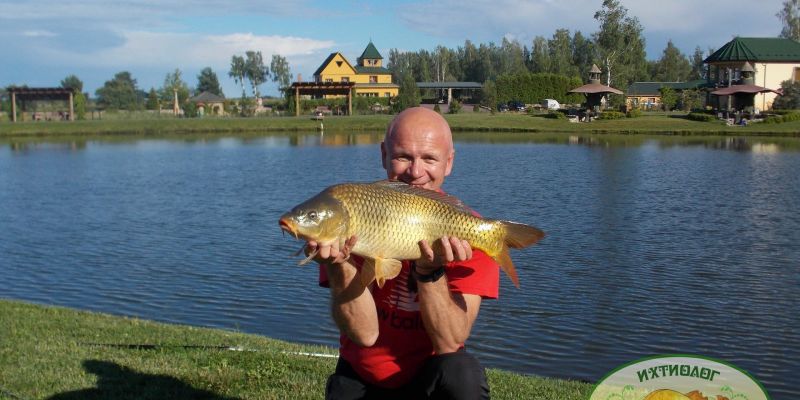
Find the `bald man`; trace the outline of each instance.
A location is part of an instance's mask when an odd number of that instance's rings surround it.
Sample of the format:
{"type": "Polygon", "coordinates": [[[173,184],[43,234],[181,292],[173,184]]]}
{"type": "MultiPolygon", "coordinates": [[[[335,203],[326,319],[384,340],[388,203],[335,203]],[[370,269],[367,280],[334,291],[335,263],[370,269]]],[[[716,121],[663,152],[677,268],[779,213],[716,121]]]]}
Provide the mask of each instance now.
{"type": "MultiPolygon", "coordinates": [[[[320,264],[320,286],[330,287],[332,316],[341,332],[339,361],[326,386],[326,399],[478,399],[489,398],[489,390],[484,371],[477,359],[465,351],[464,344],[468,338],[483,298],[497,298],[499,283],[499,266],[489,257],[457,237],[442,237],[436,245],[421,241],[419,245],[423,255],[422,259],[403,261],[402,272],[379,289],[374,283],[365,287],[359,276],[362,259],[356,256],[346,257],[358,238],[350,237],[341,250],[336,242],[329,246],[319,246],[314,242],[308,242],[308,250],[318,250],[317,260],[320,264]]],[[[408,109],[398,114],[390,124],[381,147],[382,163],[390,180],[398,180],[417,187],[441,192],[441,186],[452,170],[455,153],[449,126],[439,113],[420,107],[408,109]]]]}

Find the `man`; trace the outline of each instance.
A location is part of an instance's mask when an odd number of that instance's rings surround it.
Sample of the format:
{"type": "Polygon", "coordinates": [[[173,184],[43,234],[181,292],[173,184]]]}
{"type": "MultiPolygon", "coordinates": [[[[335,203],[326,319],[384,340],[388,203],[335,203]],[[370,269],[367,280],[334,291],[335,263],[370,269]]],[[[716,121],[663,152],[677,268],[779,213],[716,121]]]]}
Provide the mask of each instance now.
{"type": "MultiPolygon", "coordinates": [[[[365,287],[359,276],[362,259],[348,256],[358,237],[350,237],[341,249],[337,242],[324,247],[310,241],[307,247],[310,251],[319,250],[316,261],[320,263],[320,285],[330,287],[332,315],[341,332],[340,358],[335,372],[328,380],[326,395],[327,399],[396,398],[427,398],[468,399],[489,398],[489,391],[484,371],[477,360],[463,349],[478,313],[482,298],[497,298],[499,282],[499,266],[481,250],[473,250],[466,241],[453,237],[444,237],[432,244],[425,241],[419,243],[423,256],[420,260],[404,261],[400,275],[379,288],[373,283],[365,287]]],[[[381,147],[382,163],[390,180],[398,180],[420,188],[438,191],[451,171],[455,154],[450,129],[446,121],[436,112],[418,107],[404,110],[391,122],[381,147]]]]}

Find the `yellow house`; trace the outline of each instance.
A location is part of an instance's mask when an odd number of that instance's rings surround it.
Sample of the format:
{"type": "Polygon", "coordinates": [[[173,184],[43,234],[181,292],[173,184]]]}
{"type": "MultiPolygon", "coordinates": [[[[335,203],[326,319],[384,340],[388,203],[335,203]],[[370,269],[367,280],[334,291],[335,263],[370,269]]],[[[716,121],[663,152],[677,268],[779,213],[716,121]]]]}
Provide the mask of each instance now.
{"type": "MultiPolygon", "coordinates": [[[[331,53],[314,73],[314,79],[316,83],[331,83],[350,82],[355,84],[353,89],[356,96],[373,97],[393,97],[399,95],[399,86],[393,83],[391,72],[382,65],[382,57],[371,41],[357,61],[357,65],[353,65],[339,52],[331,53]]],[[[341,95],[325,95],[325,97],[338,97],[341,95]]]]}

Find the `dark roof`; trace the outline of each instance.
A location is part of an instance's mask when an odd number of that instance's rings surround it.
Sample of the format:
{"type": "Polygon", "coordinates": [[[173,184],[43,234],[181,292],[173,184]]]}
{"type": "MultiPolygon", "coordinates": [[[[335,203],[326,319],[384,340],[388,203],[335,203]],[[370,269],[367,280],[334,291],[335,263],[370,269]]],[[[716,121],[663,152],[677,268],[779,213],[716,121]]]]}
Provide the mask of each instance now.
{"type": "Polygon", "coordinates": [[[748,38],[736,37],[703,61],[706,63],[740,61],[750,61],[795,62],[800,62],[800,43],[791,39],[777,38],[748,38]]]}
{"type": "Polygon", "coordinates": [[[710,94],[721,96],[726,96],[735,94],[739,93],[754,94],[761,93],[772,92],[777,94],[778,92],[774,90],[759,86],[750,84],[743,85],[734,85],[724,88],[718,89],[710,94]]]}
{"type": "Polygon", "coordinates": [[[680,82],[634,82],[627,88],[626,95],[631,96],[660,96],[660,87],[670,87],[675,90],[697,89],[700,88],[707,87],[708,83],[704,80],[692,80],[694,81],[680,82]]]}
{"type": "Polygon", "coordinates": [[[381,59],[383,58],[378,51],[371,41],[370,41],[360,57],[358,59],[360,64],[360,60],[365,59],[381,59]]]}
{"type": "MultiPolygon", "coordinates": [[[[324,69],[333,59],[337,54],[341,54],[338,52],[334,52],[329,55],[323,62],[320,66],[314,73],[313,75],[317,76],[321,74],[321,73],[324,69]]],[[[343,60],[352,68],[354,67],[347,60],[344,56],[342,56],[343,60]]]]}
{"type": "Polygon", "coordinates": [[[421,89],[445,89],[449,88],[458,89],[478,89],[482,88],[482,84],[475,82],[416,82],[417,87],[421,89]]]}
{"type": "Polygon", "coordinates": [[[364,74],[391,74],[391,71],[383,67],[367,67],[359,65],[358,65],[354,67],[354,68],[357,73],[364,74]]]}
{"type": "Polygon", "coordinates": [[[203,91],[203,92],[199,94],[188,99],[189,101],[199,103],[217,103],[224,102],[225,98],[217,95],[213,93],[207,91],[203,91]]]}

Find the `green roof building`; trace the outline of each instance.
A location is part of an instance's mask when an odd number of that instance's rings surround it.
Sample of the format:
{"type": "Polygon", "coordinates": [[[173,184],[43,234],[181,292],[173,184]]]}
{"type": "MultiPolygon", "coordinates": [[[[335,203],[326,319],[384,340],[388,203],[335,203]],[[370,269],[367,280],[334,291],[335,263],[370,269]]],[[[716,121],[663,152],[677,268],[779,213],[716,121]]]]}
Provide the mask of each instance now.
{"type": "MultiPolygon", "coordinates": [[[[709,83],[717,87],[724,87],[749,83],[766,88],[776,90],[781,87],[781,83],[788,80],[793,82],[800,79],[800,43],[790,39],[778,38],[751,38],[735,37],[703,61],[709,66],[709,83]],[[754,71],[752,75],[752,82],[745,82],[743,73],[748,74],[750,68],[754,71]]],[[[771,109],[776,93],[769,92],[755,95],[754,108],[761,111],[771,109]]],[[[728,101],[727,96],[720,96],[718,108],[722,109],[727,108],[728,101]]]]}

